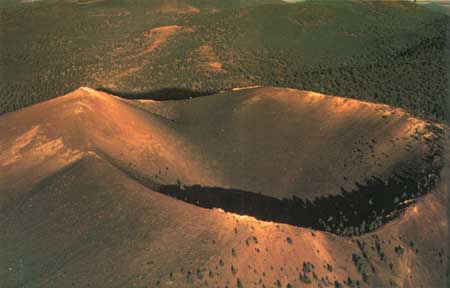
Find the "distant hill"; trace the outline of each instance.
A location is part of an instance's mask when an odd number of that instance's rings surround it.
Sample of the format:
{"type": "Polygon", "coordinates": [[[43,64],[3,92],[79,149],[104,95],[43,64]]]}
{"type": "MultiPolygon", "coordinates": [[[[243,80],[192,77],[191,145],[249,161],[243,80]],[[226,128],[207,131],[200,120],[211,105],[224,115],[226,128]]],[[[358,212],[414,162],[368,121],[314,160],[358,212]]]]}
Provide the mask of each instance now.
{"type": "Polygon", "coordinates": [[[450,3],[447,1],[440,1],[436,2],[430,1],[422,1],[425,3],[418,3],[420,4],[424,7],[433,11],[445,14],[449,16],[450,16],[450,3]]]}
{"type": "Polygon", "coordinates": [[[198,94],[206,94],[242,86],[269,85],[304,89],[398,106],[429,119],[444,119],[449,111],[449,42],[447,36],[450,18],[409,2],[359,1],[309,1],[293,4],[264,1],[111,1],[43,1],[1,8],[1,42],[0,69],[3,80],[0,84],[0,113],[11,111],[69,92],[80,86],[101,88],[119,94],[144,94],[163,89],[192,89],[198,94]],[[173,33],[165,34],[154,28],[172,26],[183,27],[173,33]]]}
{"type": "Polygon", "coordinates": [[[34,4],[43,5],[59,3],[85,5],[113,5],[111,6],[117,5],[121,6],[128,5],[132,5],[145,6],[149,5],[154,7],[161,6],[182,6],[191,5],[200,7],[204,9],[207,8],[227,8],[248,6],[266,4],[280,4],[284,2],[283,0],[229,0],[227,1],[221,0],[149,0],[3,0],[0,5],[8,6],[24,4],[34,4]]]}

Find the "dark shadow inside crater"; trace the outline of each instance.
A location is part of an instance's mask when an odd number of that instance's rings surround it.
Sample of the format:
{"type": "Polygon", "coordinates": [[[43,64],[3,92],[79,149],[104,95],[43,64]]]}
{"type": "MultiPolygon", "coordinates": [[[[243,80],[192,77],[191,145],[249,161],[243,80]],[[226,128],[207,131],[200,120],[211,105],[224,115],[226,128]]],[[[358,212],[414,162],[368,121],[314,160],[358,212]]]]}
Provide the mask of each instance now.
{"type": "Polygon", "coordinates": [[[218,91],[201,91],[193,90],[185,88],[164,88],[147,91],[139,92],[116,91],[103,87],[99,87],[95,89],[100,91],[123,98],[128,99],[151,100],[159,101],[176,100],[183,100],[200,97],[209,96],[218,93],[218,91]]]}
{"type": "MultiPolygon", "coordinates": [[[[261,220],[282,223],[325,231],[340,235],[347,236],[359,235],[373,231],[399,216],[406,207],[414,203],[416,199],[432,190],[438,182],[443,165],[442,158],[443,145],[439,141],[428,143],[431,153],[416,163],[406,161],[402,163],[395,169],[396,173],[384,179],[374,176],[361,183],[355,183],[356,189],[348,192],[341,187],[337,187],[338,191],[331,196],[317,198],[312,201],[301,199],[295,196],[291,199],[280,199],[258,193],[236,189],[229,189],[218,187],[206,187],[198,185],[185,186],[180,183],[172,185],[163,185],[156,183],[152,180],[141,176],[136,171],[120,168],[120,165],[115,165],[131,177],[155,191],[203,208],[220,208],[228,212],[251,216],[261,220]]],[[[435,130],[439,135],[442,131],[435,130]]]]}
{"type": "Polygon", "coordinates": [[[174,185],[158,185],[155,190],[164,194],[204,208],[220,208],[228,212],[252,216],[260,220],[282,223],[325,231],[346,236],[358,235],[372,231],[398,216],[404,208],[410,205],[417,198],[425,194],[433,188],[438,180],[437,171],[428,170],[426,174],[420,175],[413,169],[409,169],[400,174],[396,174],[385,181],[376,177],[369,178],[365,184],[356,183],[357,189],[350,191],[345,191],[342,187],[339,195],[318,198],[313,201],[303,200],[294,196],[292,199],[280,199],[252,192],[235,189],[226,189],[218,187],[203,187],[199,185],[190,186],[174,185]]]}

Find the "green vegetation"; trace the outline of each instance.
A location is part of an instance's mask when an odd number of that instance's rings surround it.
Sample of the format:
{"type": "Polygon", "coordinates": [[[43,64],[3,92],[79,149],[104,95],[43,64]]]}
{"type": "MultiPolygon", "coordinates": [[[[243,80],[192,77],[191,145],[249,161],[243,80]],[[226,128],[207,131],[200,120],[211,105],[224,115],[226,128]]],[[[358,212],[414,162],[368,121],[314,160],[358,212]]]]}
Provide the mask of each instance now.
{"type": "Polygon", "coordinates": [[[243,288],[244,287],[240,279],[238,277],[237,279],[237,288],[243,288]]]}
{"type": "Polygon", "coordinates": [[[357,270],[361,275],[364,282],[368,283],[369,278],[367,273],[369,266],[365,258],[366,257],[362,257],[355,253],[352,253],[352,261],[357,270]]]}
{"type": "Polygon", "coordinates": [[[299,275],[299,279],[302,283],[307,284],[308,284],[312,283],[311,279],[309,277],[306,273],[300,273],[299,275]]]}
{"type": "Polygon", "coordinates": [[[238,269],[232,265],[231,266],[231,271],[234,276],[237,272],[238,270],[238,269]]]}
{"type": "Polygon", "coordinates": [[[192,284],[193,282],[193,276],[191,272],[189,270],[186,276],[186,281],[188,284],[192,284]]]}
{"type": "Polygon", "coordinates": [[[113,93],[146,97],[148,92],[168,88],[181,88],[208,93],[244,86],[259,85],[289,87],[360,99],[402,107],[415,114],[431,119],[445,119],[450,103],[449,64],[450,52],[447,34],[450,17],[407,2],[310,1],[293,4],[280,3],[280,1],[208,1],[204,0],[178,1],[128,1],[110,0],[87,4],[71,3],[63,1],[45,1],[28,4],[5,5],[0,8],[1,42],[0,70],[3,80],[0,84],[0,113],[11,111],[67,93],[81,86],[105,89],[113,93]],[[151,52],[144,53],[154,40],[148,32],[153,28],[168,25],[178,25],[184,27],[169,37],[151,52]],[[197,8],[194,12],[185,7],[197,8]]]}

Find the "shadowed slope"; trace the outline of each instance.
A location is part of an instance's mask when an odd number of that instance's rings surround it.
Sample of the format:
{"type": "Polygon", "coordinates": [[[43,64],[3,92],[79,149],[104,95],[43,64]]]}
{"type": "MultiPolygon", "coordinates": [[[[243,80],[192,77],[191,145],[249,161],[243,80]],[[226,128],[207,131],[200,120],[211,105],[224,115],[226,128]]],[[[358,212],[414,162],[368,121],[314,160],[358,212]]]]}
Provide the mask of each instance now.
{"type": "Polygon", "coordinates": [[[255,282],[268,287],[290,284],[297,288],[311,282],[313,287],[348,283],[349,279],[361,287],[387,287],[394,282],[403,288],[421,284],[441,288],[447,276],[443,278],[448,252],[445,245],[448,234],[445,215],[448,192],[442,185],[408,211],[401,220],[396,220],[375,234],[349,239],[296,227],[258,221],[253,218],[195,207],[159,194],[137,183],[95,154],[91,153],[38,186],[18,205],[1,213],[0,222],[4,233],[0,234],[0,254],[0,282],[3,287],[88,287],[122,287],[126,286],[171,287],[195,287],[215,285],[221,287],[239,282],[245,287],[255,282]],[[417,236],[426,228],[427,236],[417,236]]]}

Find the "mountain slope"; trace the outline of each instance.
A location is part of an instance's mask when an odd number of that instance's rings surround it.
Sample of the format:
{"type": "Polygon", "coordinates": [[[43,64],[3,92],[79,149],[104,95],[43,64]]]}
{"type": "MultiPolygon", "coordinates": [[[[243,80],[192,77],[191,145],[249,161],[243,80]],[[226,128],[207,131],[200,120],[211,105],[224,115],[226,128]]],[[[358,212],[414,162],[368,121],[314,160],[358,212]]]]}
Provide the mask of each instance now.
{"type": "Polygon", "coordinates": [[[89,151],[100,152],[131,172],[136,171],[152,181],[164,184],[181,184],[242,189],[281,198],[296,196],[309,199],[341,193],[341,187],[346,190],[355,189],[354,183],[363,183],[373,176],[386,179],[395,173],[407,172],[408,168],[426,169],[434,160],[437,147],[433,144],[439,137],[440,129],[429,123],[414,118],[400,109],[342,98],[325,96],[317,93],[267,87],[248,89],[189,100],[156,102],[123,100],[85,87],[65,96],[3,117],[0,127],[3,136],[2,155],[4,172],[13,174],[18,169],[29,168],[55,157],[55,162],[70,161],[89,151]],[[44,122],[41,116],[44,110],[47,116],[44,122]]]}
{"type": "Polygon", "coordinates": [[[255,282],[268,287],[290,284],[297,288],[311,281],[313,286],[346,282],[365,287],[397,285],[401,287],[421,286],[444,287],[449,275],[445,270],[448,252],[445,244],[448,234],[445,212],[448,192],[444,185],[409,209],[403,217],[373,234],[349,239],[322,232],[268,222],[261,222],[252,218],[195,207],[156,193],[137,183],[97,156],[89,155],[42,184],[18,206],[3,212],[0,219],[5,232],[0,235],[1,252],[0,265],[2,287],[15,287],[24,285],[28,287],[105,287],[128,286],[157,287],[188,287],[236,285],[238,279],[245,287],[255,282]],[[417,232],[427,230],[427,236],[417,232]]]}
{"type": "MultiPolygon", "coordinates": [[[[448,279],[448,246],[448,187],[447,168],[440,172],[446,154],[439,153],[446,129],[411,117],[401,109],[303,91],[265,87],[246,89],[183,101],[126,100],[87,88],[0,117],[0,222],[5,232],[0,235],[0,256],[0,276],[2,287],[131,286],[155,287],[244,286],[301,287],[311,282],[313,286],[340,285],[399,287],[424,286],[443,287],[448,279]],[[215,203],[217,208],[235,207],[246,198],[235,199],[233,195],[239,192],[256,197],[253,206],[262,205],[261,196],[271,200],[263,205],[277,205],[277,199],[295,197],[314,200],[319,205],[310,207],[312,214],[324,210],[321,206],[325,195],[340,197],[354,206],[349,212],[361,210],[378,211],[376,194],[389,198],[391,190],[376,190],[372,208],[365,208],[369,200],[361,188],[350,195],[341,193],[340,185],[350,187],[372,175],[378,175],[389,187],[391,176],[401,167],[413,167],[419,171],[434,167],[435,176],[426,177],[427,185],[416,178],[399,178],[401,185],[425,186],[417,195],[405,195],[404,204],[396,202],[395,216],[374,221],[373,227],[347,227],[348,237],[334,226],[335,220],[327,222],[332,233],[312,229],[301,223],[295,226],[257,220],[252,217],[211,209],[202,201],[187,203],[200,192],[198,184],[214,197],[223,193],[229,197],[225,203],[215,203]],[[348,175],[349,186],[332,175],[348,175]],[[186,194],[183,202],[176,199],[178,190],[186,194]],[[365,168],[367,164],[382,156],[383,160],[365,168]],[[337,159],[356,156],[344,164],[337,159]],[[350,196],[363,195],[355,200],[350,196]],[[372,152],[376,157],[365,157],[372,152]]],[[[337,213],[334,217],[350,217],[345,210],[344,215],[337,213]]]]}

